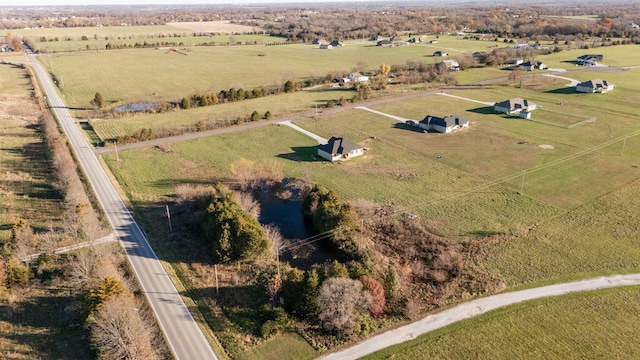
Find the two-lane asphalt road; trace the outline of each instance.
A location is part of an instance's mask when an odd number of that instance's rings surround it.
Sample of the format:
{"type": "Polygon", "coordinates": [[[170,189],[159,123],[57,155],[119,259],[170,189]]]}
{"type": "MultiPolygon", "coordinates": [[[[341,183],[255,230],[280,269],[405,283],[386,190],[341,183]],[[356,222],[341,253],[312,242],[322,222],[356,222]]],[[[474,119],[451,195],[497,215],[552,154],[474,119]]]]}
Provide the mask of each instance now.
{"type": "Polygon", "coordinates": [[[218,359],[210,346],[151,247],[117,192],[72,117],[45,71],[34,54],[27,52],[54,113],[67,136],[85,174],[117,235],[138,278],[140,284],[154,312],[159,325],[175,358],[179,360],[191,360],[218,359]]]}

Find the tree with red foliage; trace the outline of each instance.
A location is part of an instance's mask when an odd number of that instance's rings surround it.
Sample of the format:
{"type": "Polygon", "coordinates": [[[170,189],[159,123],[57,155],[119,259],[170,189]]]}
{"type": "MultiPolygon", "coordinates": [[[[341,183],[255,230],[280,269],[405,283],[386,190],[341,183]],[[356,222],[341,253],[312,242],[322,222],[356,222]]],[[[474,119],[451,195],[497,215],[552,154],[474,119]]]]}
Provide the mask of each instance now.
{"type": "Polygon", "coordinates": [[[384,307],[386,302],[384,293],[384,289],[381,283],[377,280],[372,277],[364,275],[359,279],[363,285],[364,289],[370,292],[372,296],[372,302],[371,306],[370,311],[373,316],[377,316],[382,314],[384,307]]]}

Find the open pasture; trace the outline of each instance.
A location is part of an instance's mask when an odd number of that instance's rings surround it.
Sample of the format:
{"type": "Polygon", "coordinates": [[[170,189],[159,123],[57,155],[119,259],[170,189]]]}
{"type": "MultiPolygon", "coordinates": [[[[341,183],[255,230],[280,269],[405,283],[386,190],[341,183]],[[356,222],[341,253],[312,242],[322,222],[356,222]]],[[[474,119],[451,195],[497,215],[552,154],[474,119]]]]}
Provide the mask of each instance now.
{"type": "Polygon", "coordinates": [[[571,71],[584,68],[583,66],[578,66],[574,63],[577,57],[586,54],[600,54],[604,55],[602,63],[609,66],[622,67],[639,66],[640,62],[638,55],[640,51],[637,45],[619,45],[584,49],[574,49],[538,56],[538,60],[545,62],[551,68],[563,68],[571,71]]]}
{"type": "Polygon", "coordinates": [[[640,352],[635,340],[640,334],[637,312],[640,299],[640,287],[630,287],[575,294],[533,301],[504,308],[435,331],[408,342],[381,351],[363,358],[368,360],[379,359],[415,359],[419,358],[438,359],[511,359],[518,358],[571,359],[604,358],[632,359],[640,357],[640,352]]]}
{"type": "MultiPolygon", "coordinates": [[[[449,51],[452,57],[457,53],[473,51],[473,48],[486,48],[491,42],[441,37],[437,45],[422,44],[396,47],[377,47],[370,41],[349,43],[331,50],[319,50],[316,45],[302,44],[279,46],[240,46],[192,47],[185,55],[160,49],[135,49],[52,54],[42,57],[42,62],[63,84],[63,92],[70,106],[86,107],[96,91],[100,91],[108,103],[116,102],[175,101],[196,91],[214,90],[218,91],[232,87],[248,89],[257,86],[277,85],[289,79],[303,79],[312,76],[324,76],[331,72],[338,71],[350,72],[354,70],[375,71],[382,63],[399,64],[409,61],[422,61],[433,63],[443,59],[431,56],[435,50],[449,51]]],[[[272,38],[275,42],[281,39],[272,38]]]]}
{"type": "Polygon", "coordinates": [[[92,123],[95,132],[104,140],[113,139],[122,135],[131,135],[136,131],[144,128],[157,129],[194,126],[200,121],[208,122],[224,120],[233,120],[239,118],[249,118],[252,112],[256,111],[262,115],[267,111],[271,112],[274,118],[282,117],[289,114],[305,111],[312,111],[317,105],[321,112],[329,100],[337,101],[342,97],[349,99],[353,97],[355,91],[344,89],[331,89],[324,88],[291,93],[283,93],[278,95],[216,105],[212,106],[195,108],[165,113],[139,115],[114,119],[97,120],[92,123]]]}

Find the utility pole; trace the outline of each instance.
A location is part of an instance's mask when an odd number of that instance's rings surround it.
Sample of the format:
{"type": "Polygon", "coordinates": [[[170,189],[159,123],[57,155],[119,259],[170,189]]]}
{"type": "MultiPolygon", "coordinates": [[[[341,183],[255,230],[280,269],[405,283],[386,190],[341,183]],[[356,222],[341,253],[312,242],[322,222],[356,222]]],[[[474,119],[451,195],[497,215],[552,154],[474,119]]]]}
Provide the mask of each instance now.
{"type": "Polygon", "coordinates": [[[215,279],[216,289],[216,297],[218,297],[219,293],[218,277],[217,264],[214,264],[215,279]]]}
{"type": "Polygon", "coordinates": [[[171,233],[172,231],[172,226],[170,213],[168,205],[166,205],[166,215],[168,220],[170,231],[171,233]]]}

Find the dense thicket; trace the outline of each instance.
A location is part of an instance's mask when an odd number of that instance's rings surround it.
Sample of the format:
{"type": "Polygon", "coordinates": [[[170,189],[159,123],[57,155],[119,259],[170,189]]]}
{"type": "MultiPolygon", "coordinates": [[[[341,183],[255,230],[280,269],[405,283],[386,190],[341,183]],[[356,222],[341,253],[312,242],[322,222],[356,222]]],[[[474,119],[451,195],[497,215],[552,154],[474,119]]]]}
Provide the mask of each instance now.
{"type": "Polygon", "coordinates": [[[214,257],[217,262],[224,263],[251,259],[268,252],[272,249],[270,242],[259,222],[233,201],[232,192],[224,194],[212,194],[206,211],[203,218],[202,225],[207,240],[212,243],[214,257]]]}

